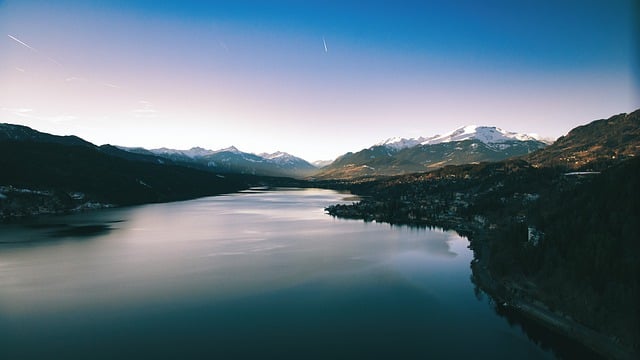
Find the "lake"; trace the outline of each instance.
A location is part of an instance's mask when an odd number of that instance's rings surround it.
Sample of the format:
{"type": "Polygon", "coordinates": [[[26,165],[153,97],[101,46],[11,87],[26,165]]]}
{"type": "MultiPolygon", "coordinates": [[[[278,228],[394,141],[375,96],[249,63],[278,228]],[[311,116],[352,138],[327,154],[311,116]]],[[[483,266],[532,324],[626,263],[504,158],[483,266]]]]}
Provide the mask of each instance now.
{"type": "Polygon", "coordinates": [[[350,202],[348,194],[316,189],[281,189],[272,191],[252,190],[236,194],[179,202],[112,209],[62,216],[43,217],[19,224],[0,225],[0,359],[57,358],[74,359],[119,358],[273,358],[277,359],[396,358],[463,358],[526,359],[553,358],[553,353],[534,344],[518,325],[512,326],[495,312],[486,297],[477,297],[470,279],[472,254],[467,240],[453,232],[335,219],[325,214],[323,208],[331,204],[350,202]]]}

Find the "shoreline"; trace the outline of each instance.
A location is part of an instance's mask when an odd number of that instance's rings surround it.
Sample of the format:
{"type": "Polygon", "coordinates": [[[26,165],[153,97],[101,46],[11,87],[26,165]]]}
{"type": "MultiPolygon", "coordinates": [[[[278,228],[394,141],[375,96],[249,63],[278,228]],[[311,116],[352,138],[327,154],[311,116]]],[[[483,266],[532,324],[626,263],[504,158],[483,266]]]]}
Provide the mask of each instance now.
{"type": "Polygon", "coordinates": [[[574,341],[598,355],[608,359],[625,360],[638,359],[640,355],[632,349],[624,346],[610,337],[586,326],[568,317],[550,310],[542,301],[534,299],[527,299],[519,290],[523,288],[514,280],[500,282],[492,276],[486,264],[486,255],[484,259],[476,250],[476,246],[482,247],[482,252],[487,252],[486,241],[482,236],[486,236],[485,232],[472,224],[455,224],[450,229],[467,238],[474,255],[474,259],[471,264],[472,276],[475,284],[495,302],[496,306],[507,307],[528,319],[533,321],[558,335],[574,341]]]}
{"type": "Polygon", "coordinates": [[[549,310],[543,303],[537,304],[513,293],[509,289],[509,285],[518,285],[514,282],[508,282],[502,283],[495,280],[481,260],[472,262],[471,266],[473,279],[477,286],[493,300],[497,306],[506,307],[543,326],[549,330],[568,339],[573,340],[597,354],[606,358],[624,360],[637,358],[638,354],[616,342],[611,338],[567,317],[549,310]]]}
{"type": "MultiPolygon", "coordinates": [[[[468,239],[470,248],[474,251],[474,259],[471,264],[473,282],[482,291],[489,296],[496,306],[507,307],[548,330],[564,338],[575,342],[594,354],[606,358],[624,360],[638,358],[640,354],[616,341],[610,337],[561,314],[552,311],[542,302],[533,298],[530,294],[522,292],[523,287],[515,280],[498,281],[491,275],[486,263],[488,249],[486,236],[486,232],[478,224],[459,218],[446,216],[433,221],[414,221],[408,220],[396,222],[393,224],[411,226],[441,227],[446,230],[452,230],[468,239]]],[[[361,211],[349,212],[348,207],[334,206],[326,209],[330,216],[342,218],[359,219],[364,221],[389,222],[388,219],[380,218],[372,214],[366,214],[361,211]]]]}

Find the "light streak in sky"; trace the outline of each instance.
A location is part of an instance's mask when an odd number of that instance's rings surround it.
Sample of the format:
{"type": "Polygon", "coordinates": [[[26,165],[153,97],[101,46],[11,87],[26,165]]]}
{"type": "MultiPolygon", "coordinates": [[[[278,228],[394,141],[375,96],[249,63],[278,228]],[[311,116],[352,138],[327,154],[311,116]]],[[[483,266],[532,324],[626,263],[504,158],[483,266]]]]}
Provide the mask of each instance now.
{"type": "Polygon", "coordinates": [[[26,43],[15,37],[11,35],[6,35],[10,38],[20,44],[26,47],[35,52],[37,52],[39,51],[26,43]]]}
{"type": "Polygon", "coordinates": [[[18,43],[31,50],[32,51],[42,55],[43,56],[48,60],[54,63],[59,66],[62,66],[58,61],[50,57],[40,53],[40,51],[17,38],[11,35],[7,34],[8,37],[18,43]]]}

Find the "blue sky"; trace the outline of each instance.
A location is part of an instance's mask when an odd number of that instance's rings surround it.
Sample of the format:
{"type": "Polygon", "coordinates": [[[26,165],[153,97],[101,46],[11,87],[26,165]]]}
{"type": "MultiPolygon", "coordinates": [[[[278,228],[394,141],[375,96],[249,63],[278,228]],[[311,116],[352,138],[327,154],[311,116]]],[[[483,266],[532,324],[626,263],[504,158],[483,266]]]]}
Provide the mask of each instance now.
{"type": "Polygon", "coordinates": [[[0,121],[23,124],[58,134],[76,134],[93,142],[131,146],[188,148],[195,145],[213,149],[234,145],[245,151],[255,152],[283,150],[310,160],[333,158],[347,151],[356,151],[388,137],[430,136],[469,124],[495,125],[511,131],[535,133],[551,138],[558,137],[577,125],[640,107],[638,12],[632,0],[590,1],[206,1],[67,1],[5,0],[0,2],[0,121]]]}

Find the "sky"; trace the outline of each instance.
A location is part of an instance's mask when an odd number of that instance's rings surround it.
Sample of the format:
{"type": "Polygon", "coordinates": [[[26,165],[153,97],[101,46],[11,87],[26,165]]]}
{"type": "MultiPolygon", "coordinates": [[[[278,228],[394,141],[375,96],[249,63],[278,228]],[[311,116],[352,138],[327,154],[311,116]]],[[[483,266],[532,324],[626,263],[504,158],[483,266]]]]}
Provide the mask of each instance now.
{"type": "Polygon", "coordinates": [[[310,161],[332,159],[349,151],[358,151],[390,137],[415,137],[442,134],[469,124],[497,126],[509,131],[538,134],[552,140],[585,123],[640,108],[640,5],[635,0],[573,0],[311,1],[274,1],[48,0],[0,0],[0,122],[26,125],[43,132],[79,136],[96,144],[185,149],[197,146],[215,150],[233,145],[241,150],[255,153],[285,151],[310,161]]]}

